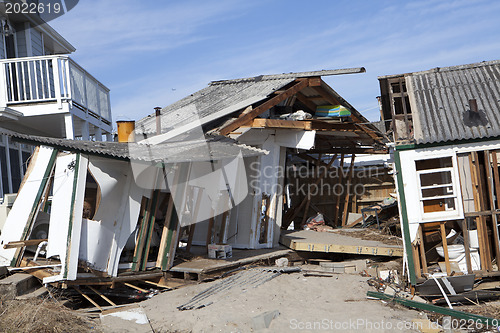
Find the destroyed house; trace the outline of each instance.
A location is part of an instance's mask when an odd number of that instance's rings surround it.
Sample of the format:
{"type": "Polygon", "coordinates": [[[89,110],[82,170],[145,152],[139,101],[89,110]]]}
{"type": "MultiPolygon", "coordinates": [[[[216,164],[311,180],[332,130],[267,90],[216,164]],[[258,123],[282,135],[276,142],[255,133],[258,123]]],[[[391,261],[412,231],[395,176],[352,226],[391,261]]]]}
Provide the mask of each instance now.
{"type": "MultiPolygon", "coordinates": [[[[356,209],[350,184],[356,154],[386,153],[385,137],[365,118],[323,80],[323,76],[363,73],[365,68],[346,69],[280,74],[211,82],[207,87],[156,112],[136,123],[136,139],[154,144],[174,138],[202,136],[209,133],[215,133],[232,138],[241,143],[266,150],[270,154],[244,159],[248,192],[239,202],[228,202],[226,213],[196,224],[192,245],[206,245],[214,242],[230,245],[234,248],[258,249],[277,247],[282,229],[287,229],[292,222],[297,230],[309,218],[321,211],[333,227],[347,225],[349,212],[356,209]],[[287,171],[295,167],[295,161],[306,162],[308,166],[322,171],[318,173],[310,172],[309,184],[320,186],[325,185],[326,172],[342,170],[345,175],[340,182],[347,190],[337,195],[331,194],[328,199],[334,202],[319,208],[311,204],[311,193],[301,193],[291,182],[287,171]],[[344,160],[352,163],[346,166],[344,160]]],[[[207,205],[200,211],[212,209],[207,205]]]]}
{"type": "MultiPolygon", "coordinates": [[[[111,140],[112,122],[110,106],[109,89],[68,56],[76,49],[36,13],[13,13],[6,10],[7,3],[25,4],[25,1],[9,0],[0,2],[0,127],[21,133],[60,138],[92,140],[111,140]]],[[[27,166],[27,162],[34,149],[31,145],[14,142],[7,136],[0,136],[0,198],[7,194],[15,194],[18,190],[27,166]]],[[[10,205],[15,196],[10,195],[5,202],[10,205]]]]}
{"type": "Polygon", "coordinates": [[[477,277],[500,276],[498,263],[500,259],[498,220],[500,189],[499,151],[500,147],[500,61],[489,61],[465,65],[432,69],[427,71],[379,77],[381,91],[382,119],[389,134],[395,142],[394,158],[396,167],[401,221],[404,238],[407,266],[411,283],[415,285],[438,271],[443,276],[473,274],[477,277]]]}
{"type": "MultiPolygon", "coordinates": [[[[255,249],[252,253],[278,247],[282,230],[292,223],[299,227],[306,218],[316,214],[309,195],[292,195],[293,186],[287,186],[288,176],[281,170],[298,158],[320,168],[320,174],[314,174],[312,180],[319,183],[327,171],[341,169],[345,172],[346,188],[351,189],[348,181],[352,174],[356,154],[385,153],[384,137],[353,107],[322,80],[320,76],[364,72],[360,69],[351,69],[263,76],[245,79],[213,82],[207,87],[138,122],[134,130],[118,136],[134,142],[97,142],[30,136],[3,130],[2,134],[18,142],[40,145],[32,159],[18,195],[0,236],[0,264],[27,270],[45,282],[61,286],[102,284],[111,286],[120,281],[147,280],[154,283],[177,273],[200,280],[216,271],[251,262],[243,253],[245,249],[255,249]],[[214,245],[219,259],[231,256],[231,249],[237,250],[242,261],[205,259],[207,253],[214,245]],[[202,253],[202,262],[184,259],[202,253]],[[350,165],[344,168],[344,160],[350,160],[350,165]]],[[[345,226],[354,201],[352,191],[348,190],[340,196],[334,196],[330,224],[334,226],[345,226]]],[[[389,256],[397,255],[398,247],[384,249],[389,256]]],[[[358,253],[360,246],[349,246],[349,253],[358,253]]],[[[272,256],[283,255],[290,250],[273,251],[272,256]]]]}
{"type": "Polygon", "coordinates": [[[233,190],[238,191],[239,185],[231,172],[240,158],[250,158],[267,153],[263,150],[236,143],[229,138],[209,136],[203,141],[188,141],[164,143],[152,146],[137,143],[95,142],[40,137],[3,130],[0,133],[16,141],[40,146],[35,151],[15,202],[0,235],[0,266],[20,267],[43,281],[57,286],[86,285],[112,285],[118,281],[124,282],[141,279],[159,279],[173,264],[181,226],[191,226],[198,215],[198,208],[191,206],[191,201],[219,185],[218,174],[213,172],[205,187],[203,178],[189,179],[190,175],[208,165],[222,164],[221,169],[228,169],[226,174],[233,190]],[[196,182],[196,190],[190,185],[196,182]]]}

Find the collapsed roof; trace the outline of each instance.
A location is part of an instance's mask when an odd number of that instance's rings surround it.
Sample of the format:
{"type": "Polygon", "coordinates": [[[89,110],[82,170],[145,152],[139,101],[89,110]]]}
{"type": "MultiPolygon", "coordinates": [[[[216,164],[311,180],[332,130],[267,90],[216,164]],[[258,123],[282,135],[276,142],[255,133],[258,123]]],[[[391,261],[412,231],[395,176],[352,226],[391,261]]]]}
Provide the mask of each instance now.
{"type": "MultiPolygon", "coordinates": [[[[349,148],[353,149],[369,146],[383,147],[384,136],[350,104],[322,80],[320,76],[360,73],[365,72],[364,68],[342,69],[272,75],[264,75],[248,78],[210,82],[209,86],[186,97],[166,107],[161,110],[161,133],[172,133],[171,137],[184,134],[200,126],[205,133],[212,132],[227,136],[240,127],[266,127],[316,130],[321,140],[317,140],[316,149],[349,148]],[[261,118],[276,120],[265,112],[274,108],[291,112],[302,110],[312,115],[312,119],[307,122],[289,122],[252,124],[252,119],[261,118]],[[351,115],[344,119],[328,119],[316,116],[316,108],[324,105],[341,105],[350,111],[351,115]]],[[[157,119],[154,113],[136,122],[136,134],[149,138],[157,132],[157,119]]]]}

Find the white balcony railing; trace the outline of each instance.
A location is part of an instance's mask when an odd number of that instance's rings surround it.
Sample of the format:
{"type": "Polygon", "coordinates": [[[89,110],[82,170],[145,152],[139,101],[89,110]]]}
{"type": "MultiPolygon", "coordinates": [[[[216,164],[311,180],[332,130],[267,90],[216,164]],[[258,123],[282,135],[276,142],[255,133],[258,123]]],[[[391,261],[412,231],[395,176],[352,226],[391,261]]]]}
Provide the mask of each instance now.
{"type": "Polygon", "coordinates": [[[4,59],[0,60],[0,107],[20,105],[35,103],[56,102],[61,106],[63,102],[68,102],[81,109],[90,115],[110,123],[111,117],[109,89],[102,84],[75,62],[67,56],[55,55],[57,56],[48,56],[4,59]]]}

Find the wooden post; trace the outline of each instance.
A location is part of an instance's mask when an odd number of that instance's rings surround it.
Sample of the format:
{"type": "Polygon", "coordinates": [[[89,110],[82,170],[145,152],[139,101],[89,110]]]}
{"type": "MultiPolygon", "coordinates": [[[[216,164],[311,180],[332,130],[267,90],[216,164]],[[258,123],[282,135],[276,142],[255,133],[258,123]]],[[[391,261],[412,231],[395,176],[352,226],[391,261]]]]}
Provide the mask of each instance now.
{"type": "Polygon", "coordinates": [[[412,253],[414,261],[414,267],[417,279],[418,278],[422,278],[421,271],[420,262],[418,252],[418,245],[412,244],[412,253]]]}
{"type": "Polygon", "coordinates": [[[354,162],[355,156],[353,153],[351,156],[351,164],[350,166],[348,178],[346,184],[346,189],[347,191],[345,199],[344,210],[342,220],[342,226],[344,226],[347,224],[349,212],[348,207],[349,209],[350,194],[350,190],[351,186],[350,182],[352,181],[354,170],[354,162]]]}
{"type": "MultiPolygon", "coordinates": [[[[339,208],[340,203],[341,195],[338,195],[337,198],[335,207],[334,220],[335,226],[339,225],[338,224],[338,218],[340,207],[339,208]]],[[[343,154],[341,154],[341,158],[339,168],[338,168],[340,171],[339,180],[339,184],[342,185],[343,181],[343,173],[344,159],[345,155],[343,154]]]]}
{"type": "MultiPolygon", "coordinates": [[[[484,216],[481,215],[476,218],[477,224],[478,237],[480,258],[481,258],[481,269],[487,271],[491,270],[491,256],[489,255],[489,251],[487,234],[486,225],[485,221],[484,216]]],[[[483,194],[480,176],[479,164],[478,160],[478,156],[477,152],[471,152],[469,156],[473,182],[473,191],[475,208],[476,212],[483,211],[483,194]]]]}
{"type": "Polygon", "coordinates": [[[466,218],[465,218],[462,223],[463,223],[463,227],[462,227],[464,239],[464,244],[466,257],[466,262],[468,274],[472,274],[473,272],[471,261],[470,250],[470,242],[468,228],[468,223],[466,218]]]}
{"type": "Polygon", "coordinates": [[[423,273],[426,274],[428,273],[427,263],[425,255],[425,250],[423,232],[423,228],[421,224],[420,224],[418,229],[418,233],[420,240],[419,244],[420,250],[421,265],[423,270],[423,273]]]}
{"type": "Polygon", "coordinates": [[[451,268],[449,258],[448,248],[447,244],[445,226],[445,222],[440,222],[440,228],[443,247],[445,258],[446,271],[448,277],[451,273],[451,268]]]}
{"type": "Polygon", "coordinates": [[[485,150],[485,163],[487,174],[487,178],[488,192],[490,205],[489,209],[492,211],[491,218],[492,222],[493,238],[493,245],[495,252],[496,257],[496,261],[499,262],[500,258],[500,247],[499,243],[498,222],[498,217],[495,212],[497,208],[495,201],[495,194],[494,173],[496,168],[497,175],[498,177],[498,165],[496,159],[496,153],[491,151],[491,159],[490,156],[490,152],[485,150]],[[493,169],[493,174],[492,171],[492,167],[493,169]]]}

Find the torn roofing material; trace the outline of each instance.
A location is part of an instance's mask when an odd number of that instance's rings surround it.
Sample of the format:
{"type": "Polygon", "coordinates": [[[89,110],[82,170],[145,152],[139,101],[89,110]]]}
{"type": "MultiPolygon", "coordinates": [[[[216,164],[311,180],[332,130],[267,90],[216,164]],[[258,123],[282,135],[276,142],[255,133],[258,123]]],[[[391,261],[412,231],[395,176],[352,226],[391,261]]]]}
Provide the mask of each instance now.
{"type": "Polygon", "coordinates": [[[0,128],[0,135],[7,135],[15,140],[35,145],[42,145],[54,147],[64,150],[103,156],[125,160],[131,160],[147,162],[161,162],[168,163],[191,162],[230,159],[238,156],[247,157],[262,155],[269,153],[265,150],[256,148],[246,145],[237,143],[233,140],[225,137],[217,136],[206,136],[205,139],[162,143],[155,145],[150,145],[134,143],[125,143],[98,141],[89,141],[73,140],[27,135],[14,132],[0,128]]]}
{"type": "Polygon", "coordinates": [[[437,68],[427,71],[404,74],[410,98],[413,98],[412,111],[414,119],[414,136],[417,144],[442,142],[458,140],[477,139],[500,136],[500,60],[492,61],[442,68],[437,68]],[[477,110],[471,110],[469,99],[477,101],[477,110]]]}
{"type": "MultiPolygon", "coordinates": [[[[362,73],[366,70],[362,68],[342,69],[268,75],[261,75],[255,77],[211,82],[209,86],[186,97],[162,109],[161,114],[161,124],[162,134],[175,128],[199,121],[201,125],[243,109],[251,105],[267,99],[270,95],[287,86],[297,79],[303,78],[345,74],[362,73]]],[[[156,133],[156,124],[155,113],[154,113],[136,122],[136,134],[147,134],[156,133]]],[[[344,101],[340,96],[330,88],[329,92],[334,94],[340,101],[344,101]]],[[[354,113],[361,116],[351,105],[345,105],[351,108],[354,113]]]]}

